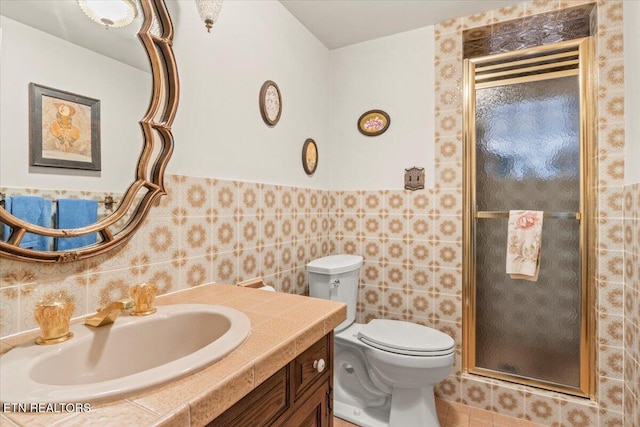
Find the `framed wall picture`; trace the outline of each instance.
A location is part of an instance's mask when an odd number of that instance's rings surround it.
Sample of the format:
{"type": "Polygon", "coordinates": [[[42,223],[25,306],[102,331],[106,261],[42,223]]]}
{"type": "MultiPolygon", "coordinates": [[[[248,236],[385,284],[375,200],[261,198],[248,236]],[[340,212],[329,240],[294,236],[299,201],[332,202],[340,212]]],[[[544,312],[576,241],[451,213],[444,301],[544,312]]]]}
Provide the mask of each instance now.
{"type": "Polygon", "coordinates": [[[280,119],[282,111],[282,100],[280,90],[276,83],[270,80],[268,80],[262,85],[259,96],[259,102],[260,112],[265,123],[270,126],[275,126],[280,119]]]}
{"type": "Polygon", "coordinates": [[[100,121],[100,101],[68,92],[39,85],[31,82],[29,86],[30,106],[30,165],[61,168],[78,169],[97,171],[101,170],[100,121]]]}
{"type": "Polygon", "coordinates": [[[382,134],[389,128],[390,122],[390,116],[385,112],[381,110],[369,110],[361,115],[357,123],[357,128],[363,135],[370,136],[377,136],[382,134]]]}
{"type": "Polygon", "coordinates": [[[318,152],[316,143],[313,139],[309,138],[304,143],[302,151],[302,161],[303,167],[307,175],[313,175],[317,169],[318,161],[318,152]]]}

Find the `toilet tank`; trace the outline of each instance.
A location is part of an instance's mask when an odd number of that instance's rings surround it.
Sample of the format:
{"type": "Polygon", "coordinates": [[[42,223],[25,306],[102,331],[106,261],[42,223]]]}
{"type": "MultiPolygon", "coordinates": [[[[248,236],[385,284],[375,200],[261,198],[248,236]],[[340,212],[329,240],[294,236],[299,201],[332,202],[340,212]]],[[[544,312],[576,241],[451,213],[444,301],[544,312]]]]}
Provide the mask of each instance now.
{"type": "Polygon", "coordinates": [[[335,328],[335,332],[339,332],[352,324],[355,320],[360,268],[363,262],[363,256],[341,254],[324,257],[314,260],[307,264],[307,272],[309,287],[309,292],[311,297],[340,301],[347,304],[347,320],[343,322],[335,328]]]}

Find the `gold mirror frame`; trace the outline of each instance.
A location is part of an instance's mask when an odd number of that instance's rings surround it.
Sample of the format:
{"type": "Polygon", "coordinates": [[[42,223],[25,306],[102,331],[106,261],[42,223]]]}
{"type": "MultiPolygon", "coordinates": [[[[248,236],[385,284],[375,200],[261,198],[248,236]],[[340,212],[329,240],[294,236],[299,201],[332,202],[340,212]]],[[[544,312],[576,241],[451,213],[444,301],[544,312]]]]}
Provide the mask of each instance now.
{"type": "Polygon", "coordinates": [[[139,121],[143,134],[143,148],[137,164],[136,179],[126,191],[115,212],[94,224],[76,229],[54,229],[31,224],[15,217],[7,212],[4,208],[0,208],[0,222],[12,227],[12,232],[6,242],[0,242],[0,256],[23,261],[55,263],[69,262],[89,258],[103,253],[127,242],[143,222],[151,206],[160,196],[165,195],[164,178],[165,169],[173,151],[173,137],[171,128],[177,109],[179,94],[179,83],[177,69],[172,48],[173,28],[164,0],[140,0],[144,18],[138,37],[143,45],[150,61],[152,72],[152,91],[149,107],[144,117],[139,121]],[[77,250],[65,251],[41,251],[23,248],[19,245],[26,232],[53,237],[74,237],[97,232],[102,238],[100,242],[77,250]],[[126,216],[133,206],[134,210],[124,226],[115,232],[109,229],[126,216]],[[153,35],[152,30],[154,18],[160,29],[160,35],[153,35]],[[138,194],[146,189],[146,193],[140,198],[138,194]],[[158,150],[154,150],[159,143],[158,150]]]}

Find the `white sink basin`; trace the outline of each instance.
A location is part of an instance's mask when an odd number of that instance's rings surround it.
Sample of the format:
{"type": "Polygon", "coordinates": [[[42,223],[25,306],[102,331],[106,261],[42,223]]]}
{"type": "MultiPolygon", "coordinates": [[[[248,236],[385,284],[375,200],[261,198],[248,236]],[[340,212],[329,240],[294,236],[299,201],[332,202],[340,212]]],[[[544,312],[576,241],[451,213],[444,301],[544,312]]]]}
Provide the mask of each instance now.
{"type": "Polygon", "coordinates": [[[243,313],[227,307],[198,304],[182,304],[158,307],[157,313],[146,317],[137,317],[124,314],[118,318],[114,324],[96,328],[78,324],[71,327],[74,337],[69,341],[53,345],[38,345],[32,343],[17,347],[0,357],[0,400],[4,402],[92,402],[110,400],[190,374],[224,357],[240,345],[248,335],[251,328],[250,321],[243,313]]]}

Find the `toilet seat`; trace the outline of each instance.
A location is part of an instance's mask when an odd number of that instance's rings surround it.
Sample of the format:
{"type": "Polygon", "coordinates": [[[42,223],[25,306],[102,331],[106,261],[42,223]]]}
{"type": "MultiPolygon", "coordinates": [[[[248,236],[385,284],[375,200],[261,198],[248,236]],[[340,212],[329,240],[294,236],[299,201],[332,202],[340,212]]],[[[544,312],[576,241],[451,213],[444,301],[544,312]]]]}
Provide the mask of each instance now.
{"type": "Polygon", "coordinates": [[[452,354],[455,350],[455,341],[446,334],[429,327],[403,321],[380,319],[374,319],[362,327],[356,337],[365,344],[383,351],[410,356],[431,357],[442,356],[452,354]]]}

